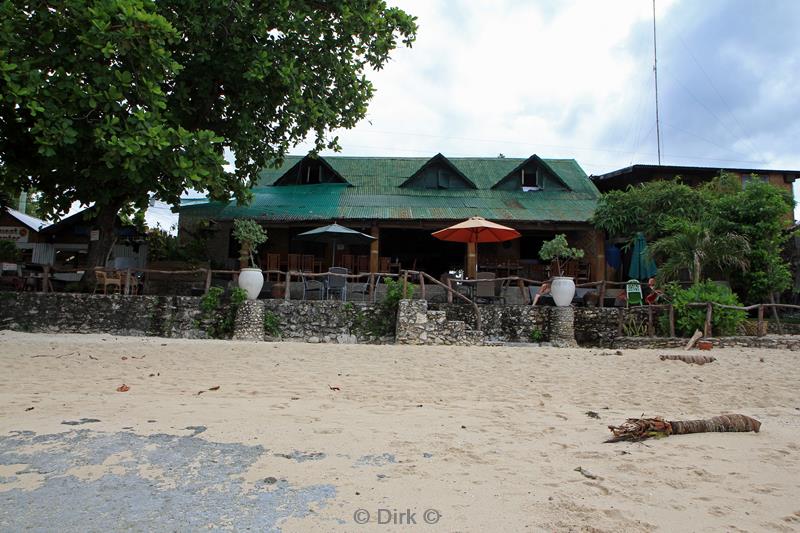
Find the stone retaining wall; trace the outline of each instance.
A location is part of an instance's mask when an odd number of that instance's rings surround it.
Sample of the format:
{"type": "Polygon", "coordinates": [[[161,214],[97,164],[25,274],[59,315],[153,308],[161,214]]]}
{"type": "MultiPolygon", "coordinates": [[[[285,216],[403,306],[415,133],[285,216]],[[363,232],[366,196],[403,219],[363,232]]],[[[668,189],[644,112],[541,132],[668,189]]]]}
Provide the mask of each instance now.
{"type": "Polygon", "coordinates": [[[476,345],[483,344],[483,335],[481,331],[475,331],[462,320],[449,320],[445,312],[440,310],[429,310],[427,300],[400,300],[399,305],[396,332],[396,342],[400,344],[449,345],[476,345]]]}
{"type": "MultiPolygon", "coordinates": [[[[790,335],[769,335],[764,337],[744,336],[737,336],[702,339],[708,341],[717,347],[748,347],[791,350],[792,351],[800,351],[800,336],[790,335]]],[[[664,348],[671,349],[683,348],[689,340],[685,338],[659,338],[637,337],[619,337],[613,342],[613,347],[633,349],[649,348],[660,349],[664,348]]]]}

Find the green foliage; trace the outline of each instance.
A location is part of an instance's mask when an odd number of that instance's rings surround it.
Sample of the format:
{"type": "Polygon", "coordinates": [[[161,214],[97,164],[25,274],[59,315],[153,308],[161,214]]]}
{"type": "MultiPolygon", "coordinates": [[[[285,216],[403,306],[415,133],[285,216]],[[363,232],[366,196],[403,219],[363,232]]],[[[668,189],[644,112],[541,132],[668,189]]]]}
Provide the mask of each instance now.
{"type": "Polygon", "coordinates": [[[253,252],[257,249],[257,247],[267,241],[267,236],[266,232],[256,221],[248,219],[235,219],[233,225],[233,236],[241,245],[241,259],[246,261],[249,256],[251,266],[255,269],[256,265],[253,252]]]}
{"type": "Polygon", "coordinates": [[[647,336],[647,325],[644,318],[638,316],[633,312],[629,310],[626,310],[626,316],[623,325],[623,335],[627,337],[642,337],[647,336]]]}
{"type": "Polygon", "coordinates": [[[271,337],[280,337],[282,332],[280,324],[280,317],[275,313],[269,310],[265,310],[264,317],[264,330],[267,335],[271,337]]]}
{"type": "Polygon", "coordinates": [[[544,334],[541,329],[537,328],[532,328],[529,333],[529,338],[530,342],[534,343],[538,343],[542,342],[544,338],[544,334]]]}
{"type": "Polygon", "coordinates": [[[220,287],[211,287],[207,293],[200,299],[201,318],[200,323],[210,338],[224,339],[232,337],[236,314],[240,305],[247,299],[246,291],[238,287],[233,289],[227,302],[223,298],[225,290],[220,287]]]}
{"type": "Polygon", "coordinates": [[[594,224],[612,237],[620,237],[632,240],[637,232],[644,232],[651,244],[649,248],[659,267],[661,280],[675,279],[683,269],[689,269],[695,281],[702,281],[704,275],[714,274],[729,279],[734,290],[749,304],[769,300],[770,293],[787,290],[791,285],[791,275],[788,263],[780,256],[789,234],[786,230],[790,223],[794,202],[790,192],[753,178],[743,188],[738,175],[724,174],[702,187],[690,188],[678,180],[651,182],[604,194],[599,203],[593,219],[594,224]]]}
{"type": "Polygon", "coordinates": [[[263,167],[280,162],[289,149],[310,137],[316,150],[339,147],[329,131],[355,126],[365,115],[374,90],[365,73],[381,69],[399,44],[411,45],[416,33],[415,18],[381,0],[322,2],[234,2],[219,0],[193,3],[180,0],[33,0],[24,2],[0,1],[0,191],[36,190],[42,192],[41,207],[48,214],[65,213],[74,201],[97,206],[101,238],[90,247],[89,267],[99,263],[112,243],[114,215],[128,206],[145,209],[150,195],[176,206],[187,187],[207,191],[211,199],[248,201],[249,187],[263,167]],[[235,171],[226,169],[225,150],[234,156],[235,171]]]}
{"type": "Polygon", "coordinates": [[[539,253],[540,258],[546,261],[550,261],[555,260],[558,274],[558,276],[563,276],[563,268],[569,260],[579,259],[585,255],[583,249],[569,247],[565,234],[558,234],[551,240],[543,243],[539,253]]]}
{"type": "Polygon", "coordinates": [[[373,311],[368,313],[355,309],[352,303],[346,303],[344,309],[352,315],[352,330],[370,338],[377,338],[394,335],[396,331],[397,314],[400,300],[411,298],[415,289],[415,285],[409,282],[404,293],[403,288],[403,281],[390,278],[383,278],[386,289],[385,298],[376,304],[373,311]]]}
{"type": "Polygon", "coordinates": [[[13,263],[17,262],[21,260],[21,252],[17,247],[15,241],[5,240],[0,240],[0,262],[6,262],[13,263]]]}
{"type": "MultiPolygon", "coordinates": [[[[705,307],[689,308],[686,304],[693,303],[705,303],[709,302],[733,306],[741,306],[739,299],[728,287],[707,280],[684,289],[678,288],[677,285],[670,285],[666,289],[671,298],[674,309],[676,334],[683,336],[691,336],[695,330],[703,331],[707,312],[705,307]]],[[[714,334],[721,335],[731,335],[736,333],[740,324],[745,321],[747,314],[743,311],[714,307],[712,314],[712,329],[714,334]]],[[[669,319],[662,316],[661,321],[669,319]]]]}
{"type": "Polygon", "coordinates": [[[599,201],[592,220],[596,227],[606,232],[609,237],[620,237],[632,240],[638,232],[643,232],[648,242],[665,234],[661,227],[665,214],[680,219],[694,220],[707,209],[708,201],[706,196],[676,179],[671,181],[656,181],[628,187],[626,191],[611,191],[603,195],[599,201]]]}

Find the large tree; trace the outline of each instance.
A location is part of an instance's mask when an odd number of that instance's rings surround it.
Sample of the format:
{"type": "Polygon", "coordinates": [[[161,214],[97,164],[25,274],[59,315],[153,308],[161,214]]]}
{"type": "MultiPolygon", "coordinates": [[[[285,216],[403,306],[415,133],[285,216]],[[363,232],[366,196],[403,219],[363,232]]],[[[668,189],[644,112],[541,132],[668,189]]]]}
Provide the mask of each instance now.
{"type": "Polygon", "coordinates": [[[100,240],[90,245],[89,266],[100,265],[113,241],[113,222],[122,208],[145,207],[150,193],[174,206],[187,188],[206,190],[214,199],[248,200],[248,188],[262,167],[279,161],[296,143],[311,137],[318,149],[338,146],[329,133],[332,129],[353,127],[364,115],[374,89],[365,74],[383,67],[397,44],[411,45],[416,31],[415,18],[381,0],[270,0],[0,0],[0,190],[39,190],[42,194],[42,206],[51,216],[65,212],[74,201],[94,205],[100,240]],[[235,159],[235,173],[225,169],[225,150],[235,159]]]}

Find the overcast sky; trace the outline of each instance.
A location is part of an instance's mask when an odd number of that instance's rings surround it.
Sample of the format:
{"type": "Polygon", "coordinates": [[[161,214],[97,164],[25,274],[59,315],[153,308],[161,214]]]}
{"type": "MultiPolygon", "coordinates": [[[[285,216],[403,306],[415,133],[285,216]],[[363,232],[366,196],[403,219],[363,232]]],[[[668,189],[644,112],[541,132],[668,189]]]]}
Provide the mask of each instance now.
{"type": "MultiPolygon", "coordinates": [[[[365,119],[354,130],[338,131],[344,155],[449,156],[528,156],[534,153],[546,158],[575,158],[588,174],[598,174],[638,163],[657,163],[653,69],[653,14],[650,0],[496,0],[489,2],[446,0],[397,0],[392,2],[418,17],[419,33],[413,48],[396,50],[384,70],[370,74],[377,91],[365,119]]],[[[800,98],[796,95],[800,84],[800,0],[656,0],[659,89],[663,164],[726,167],[800,169],[800,98]]],[[[308,151],[304,144],[293,152],[308,151]]]]}

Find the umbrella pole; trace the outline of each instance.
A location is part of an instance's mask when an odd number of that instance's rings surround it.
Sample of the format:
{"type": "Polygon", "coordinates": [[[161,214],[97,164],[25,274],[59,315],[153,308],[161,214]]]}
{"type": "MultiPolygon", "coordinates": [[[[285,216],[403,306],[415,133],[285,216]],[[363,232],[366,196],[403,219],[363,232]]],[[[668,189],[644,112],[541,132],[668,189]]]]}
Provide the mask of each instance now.
{"type": "Polygon", "coordinates": [[[474,279],[477,277],[477,242],[467,242],[467,274],[469,278],[474,279]]]}
{"type": "Polygon", "coordinates": [[[332,243],[332,260],[331,267],[335,267],[335,259],[336,251],[337,241],[335,238],[332,243]]]}

